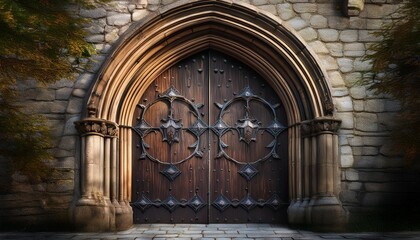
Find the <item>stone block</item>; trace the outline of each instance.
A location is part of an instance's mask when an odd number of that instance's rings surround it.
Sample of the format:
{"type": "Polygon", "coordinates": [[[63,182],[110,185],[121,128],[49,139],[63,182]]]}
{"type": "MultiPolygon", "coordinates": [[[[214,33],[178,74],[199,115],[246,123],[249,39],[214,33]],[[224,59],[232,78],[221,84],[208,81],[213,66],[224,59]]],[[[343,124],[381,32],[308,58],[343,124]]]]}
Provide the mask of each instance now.
{"type": "Polygon", "coordinates": [[[344,81],[340,72],[338,71],[329,71],[328,73],[329,79],[328,77],[329,82],[333,88],[339,87],[343,87],[345,86],[344,81]]]}
{"type": "Polygon", "coordinates": [[[67,107],[67,108],[66,112],[70,114],[77,114],[81,113],[82,109],[83,105],[84,107],[84,102],[82,98],[78,98],[75,97],[71,98],[67,107]]]}
{"type": "Polygon", "coordinates": [[[275,7],[275,5],[271,5],[267,4],[269,5],[262,5],[258,7],[260,9],[269,13],[274,14],[272,15],[277,15],[276,5],[275,7]]]}
{"type": "Polygon", "coordinates": [[[132,20],[134,21],[138,21],[142,19],[148,15],[149,13],[150,12],[145,9],[137,9],[133,11],[132,16],[132,20]]]}
{"type": "Polygon", "coordinates": [[[366,22],[366,28],[369,30],[379,30],[382,26],[384,24],[384,20],[382,19],[367,19],[366,22]]]}
{"type": "Polygon", "coordinates": [[[325,46],[325,44],[320,41],[314,41],[309,43],[310,48],[316,53],[323,54],[328,54],[329,52],[329,51],[325,46]]]}
{"type": "Polygon", "coordinates": [[[88,27],[84,29],[92,35],[99,35],[104,33],[104,27],[103,27],[99,25],[93,24],[88,27]]]}
{"type": "Polygon", "coordinates": [[[61,139],[59,146],[60,149],[67,150],[74,150],[76,146],[76,136],[63,136],[61,139]]]}
{"type": "Polygon", "coordinates": [[[257,6],[261,5],[265,5],[269,3],[268,0],[251,0],[251,4],[257,6]]]}
{"type": "Polygon", "coordinates": [[[96,8],[94,9],[81,9],[79,14],[83,17],[95,19],[105,17],[107,14],[106,10],[103,8],[96,8]]]}
{"type": "Polygon", "coordinates": [[[53,101],[52,103],[51,101],[50,108],[50,112],[53,113],[65,113],[66,111],[66,110],[68,103],[67,101],[53,101]]]}
{"type": "Polygon", "coordinates": [[[318,32],[320,40],[324,41],[325,42],[334,42],[338,40],[338,38],[339,34],[337,30],[333,29],[319,29],[318,32]]]}
{"type": "Polygon", "coordinates": [[[354,156],[354,166],[355,168],[370,169],[379,169],[383,167],[384,161],[383,157],[379,156],[365,156],[361,155],[363,156],[354,156]]]}
{"type": "Polygon", "coordinates": [[[344,44],[344,56],[356,57],[360,57],[364,56],[366,51],[365,49],[365,45],[362,43],[346,43],[348,44],[344,44]]]}
{"type": "Polygon", "coordinates": [[[291,19],[296,16],[296,13],[294,12],[292,4],[288,3],[277,4],[277,12],[279,17],[284,20],[288,20],[291,19]]]}
{"type": "Polygon", "coordinates": [[[302,29],[308,26],[308,23],[300,18],[296,17],[297,18],[294,18],[288,21],[287,23],[291,25],[296,31],[297,29],[297,31],[302,29]]]}
{"type": "Polygon", "coordinates": [[[80,116],[75,116],[70,118],[66,121],[63,134],[64,136],[73,135],[77,135],[78,133],[75,127],[75,122],[80,120],[80,116]]]}
{"type": "MultiPolygon", "coordinates": [[[[341,97],[348,96],[349,94],[348,89],[346,87],[342,87],[340,88],[332,88],[331,91],[333,97],[341,97]]],[[[340,98],[337,98],[336,101],[341,101],[340,98]]]]}
{"type": "Polygon", "coordinates": [[[342,169],[343,168],[348,168],[353,166],[354,160],[353,155],[341,155],[341,159],[340,160],[342,169]]]}
{"type": "Polygon", "coordinates": [[[342,57],[343,55],[343,44],[341,43],[326,43],[326,47],[328,48],[331,55],[335,57],[342,57]]]}
{"type": "Polygon", "coordinates": [[[363,12],[363,17],[365,16],[369,18],[377,18],[382,19],[380,18],[390,17],[392,13],[394,13],[398,6],[399,5],[387,4],[367,4],[365,7],[364,14],[363,12]]]}
{"type": "Polygon", "coordinates": [[[318,38],[317,32],[312,28],[308,27],[298,32],[302,38],[308,42],[312,41],[318,38]]]}
{"type": "Polygon", "coordinates": [[[343,42],[354,42],[358,40],[358,31],[356,30],[343,30],[340,34],[340,40],[343,42]]]}
{"type": "Polygon", "coordinates": [[[335,15],[339,14],[339,12],[335,6],[335,3],[333,3],[330,1],[326,3],[319,3],[317,4],[318,9],[317,13],[324,16],[328,16],[335,15]]]}
{"type": "Polygon", "coordinates": [[[376,42],[381,41],[383,37],[379,36],[375,36],[373,30],[359,30],[359,39],[357,39],[361,42],[376,42]]]}
{"type": "Polygon", "coordinates": [[[361,18],[357,17],[350,17],[349,20],[349,24],[351,29],[366,29],[366,25],[367,25],[366,19],[361,18]]]}
{"type": "Polygon", "coordinates": [[[372,62],[368,60],[364,61],[360,58],[358,58],[354,60],[354,70],[357,71],[370,71],[372,68],[372,62]]]}
{"type": "Polygon", "coordinates": [[[353,152],[351,147],[349,146],[342,146],[340,149],[341,154],[344,155],[351,155],[353,152]]]}
{"type": "Polygon", "coordinates": [[[348,29],[350,24],[349,23],[349,19],[346,17],[342,16],[342,14],[338,14],[334,16],[328,16],[328,26],[333,29],[340,29],[338,30],[348,29]]]}
{"type": "Polygon", "coordinates": [[[378,119],[376,114],[370,113],[362,112],[360,113],[355,113],[356,124],[355,125],[356,129],[362,131],[377,131],[378,129],[378,119]]]}
{"type": "Polygon", "coordinates": [[[336,60],[339,66],[340,71],[344,73],[351,72],[353,69],[353,60],[349,58],[340,58],[336,60]]]}
{"type": "Polygon", "coordinates": [[[335,106],[338,112],[349,112],[353,110],[353,107],[352,100],[348,95],[347,97],[343,97],[335,98],[335,106]]]}
{"type": "Polygon", "coordinates": [[[74,191],[74,181],[72,180],[60,180],[50,183],[47,184],[47,192],[58,193],[70,192],[74,191]]]}
{"type": "Polygon", "coordinates": [[[384,100],[380,99],[370,99],[365,101],[365,111],[370,112],[384,112],[385,108],[384,104],[384,100]]]}
{"type": "Polygon", "coordinates": [[[66,87],[58,89],[57,89],[55,93],[55,99],[58,100],[68,100],[71,94],[72,90],[72,88],[66,87]]]}
{"type": "Polygon", "coordinates": [[[112,26],[122,26],[128,24],[130,21],[131,23],[131,14],[127,13],[117,13],[113,12],[115,13],[108,14],[107,19],[107,23],[112,26]]]}
{"type": "Polygon", "coordinates": [[[353,103],[353,107],[354,111],[355,111],[359,112],[364,111],[364,101],[362,100],[354,100],[353,103]]]}
{"type": "Polygon", "coordinates": [[[382,146],[384,143],[386,139],[385,137],[377,137],[365,136],[364,138],[363,136],[363,141],[364,145],[369,146],[382,146]]]}
{"type": "Polygon", "coordinates": [[[340,192],[340,200],[344,203],[357,203],[360,201],[357,198],[357,192],[354,191],[344,190],[340,192]]]}
{"type": "Polygon", "coordinates": [[[349,181],[358,181],[359,179],[359,174],[357,170],[351,169],[349,169],[345,171],[345,179],[349,181]]]}
{"type": "Polygon", "coordinates": [[[338,68],[338,66],[335,58],[332,57],[327,55],[323,55],[319,56],[321,63],[325,70],[329,71],[330,70],[337,70],[338,68]]]}
{"type": "Polygon", "coordinates": [[[104,40],[104,35],[102,34],[95,34],[93,35],[89,35],[85,37],[85,40],[90,43],[102,43],[104,40]]]}
{"type": "Polygon", "coordinates": [[[352,73],[348,73],[344,75],[344,80],[346,84],[346,86],[350,86],[350,87],[354,86],[354,84],[362,78],[362,74],[359,72],[350,72],[352,73]]]}
{"type": "Polygon", "coordinates": [[[72,93],[72,95],[77,97],[82,98],[85,96],[85,90],[81,89],[74,89],[72,93]]]}
{"type": "Polygon", "coordinates": [[[347,189],[352,190],[361,190],[361,189],[363,185],[361,182],[347,182],[346,185],[347,185],[347,189]]]}
{"type": "Polygon", "coordinates": [[[327,28],[328,25],[327,20],[328,19],[321,15],[313,15],[310,19],[310,25],[315,28],[327,28]]]}
{"type": "Polygon", "coordinates": [[[366,88],[363,86],[357,86],[357,85],[353,87],[350,90],[350,94],[352,98],[357,99],[364,99],[366,96],[366,88]]]}
{"type": "Polygon", "coordinates": [[[112,43],[116,41],[117,40],[119,36],[117,31],[115,32],[111,32],[106,34],[105,37],[105,42],[108,43],[112,43]]]}
{"type": "Polygon", "coordinates": [[[335,112],[335,117],[342,120],[341,127],[341,129],[353,129],[354,127],[353,113],[351,112],[337,112],[336,114],[335,112]]]}
{"type": "Polygon", "coordinates": [[[295,3],[293,6],[293,8],[296,12],[301,13],[313,13],[317,11],[317,5],[314,3],[295,3]]]}
{"type": "Polygon", "coordinates": [[[88,89],[89,86],[93,79],[94,75],[90,73],[85,73],[81,75],[80,75],[78,79],[75,84],[74,88],[87,89],[88,89]]]}

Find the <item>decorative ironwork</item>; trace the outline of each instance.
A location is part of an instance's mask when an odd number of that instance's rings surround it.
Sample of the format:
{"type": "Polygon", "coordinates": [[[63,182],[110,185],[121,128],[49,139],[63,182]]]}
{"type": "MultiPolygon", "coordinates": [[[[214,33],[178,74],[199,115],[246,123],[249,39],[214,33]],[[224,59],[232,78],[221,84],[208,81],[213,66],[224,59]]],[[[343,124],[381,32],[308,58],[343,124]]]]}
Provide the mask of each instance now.
{"type": "Polygon", "coordinates": [[[192,209],[195,213],[198,213],[201,209],[207,205],[198,194],[194,195],[189,201],[183,200],[185,199],[177,200],[174,196],[170,195],[163,202],[159,199],[152,201],[143,193],[138,201],[132,203],[131,205],[139,209],[143,212],[144,212],[149,208],[153,206],[159,208],[159,207],[163,207],[169,211],[170,212],[174,212],[177,208],[181,207],[184,208],[188,207],[192,209]]]}
{"type": "Polygon", "coordinates": [[[257,203],[249,194],[239,202],[239,205],[246,210],[249,211],[254,208],[257,204],[257,203]]]}
{"type": "Polygon", "coordinates": [[[142,194],[140,199],[132,204],[134,206],[138,208],[143,212],[148,208],[154,205],[154,203],[150,200],[147,198],[145,194],[142,194]]]}
{"type": "Polygon", "coordinates": [[[175,142],[179,142],[179,132],[182,127],[182,124],[179,124],[180,120],[178,120],[172,119],[172,116],[169,116],[169,118],[164,120],[160,120],[164,123],[160,125],[160,130],[163,136],[163,141],[169,142],[167,143],[171,145],[175,142]]]}
{"type": "Polygon", "coordinates": [[[204,207],[206,206],[206,205],[199,195],[194,195],[194,197],[188,201],[187,205],[197,213],[198,212],[204,207]]]}
{"type": "Polygon", "coordinates": [[[222,212],[231,205],[231,203],[225,196],[221,195],[219,195],[216,200],[212,203],[213,206],[221,212],[222,212]]]}
{"type": "Polygon", "coordinates": [[[172,182],[173,181],[181,174],[181,171],[174,165],[168,165],[164,170],[160,172],[162,174],[172,182]]]}
{"type": "Polygon", "coordinates": [[[180,204],[180,202],[171,195],[169,195],[169,197],[162,202],[162,206],[164,207],[171,212],[175,211],[175,210],[180,204]]]}
{"type": "Polygon", "coordinates": [[[205,122],[201,118],[200,110],[204,105],[200,103],[197,104],[183,96],[180,93],[174,86],[172,86],[160,95],[154,100],[145,105],[139,103],[138,106],[143,110],[140,115],[139,122],[133,129],[140,137],[140,143],[139,145],[141,150],[140,159],[144,159],[147,158],[157,163],[168,165],[174,165],[182,163],[194,157],[202,157],[203,153],[200,149],[200,136],[209,128],[205,122]],[[169,162],[165,162],[151,155],[148,150],[150,147],[145,140],[147,135],[153,132],[160,132],[162,136],[162,141],[167,142],[170,146],[181,141],[180,136],[181,131],[188,131],[194,135],[196,139],[195,143],[187,147],[191,149],[191,154],[181,159],[174,159],[169,162]],[[165,102],[168,106],[168,115],[166,119],[161,119],[161,126],[151,126],[145,119],[145,115],[151,107],[160,102],[165,102]],[[174,119],[173,106],[174,102],[180,103],[186,105],[195,118],[197,119],[193,125],[188,127],[184,127],[180,119],[174,119]]]}
{"type": "Polygon", "coordinates": [[[247,211],[249,211],[258,206],[258,207],[262,208],[267,206],[275,210],[277,210],[282,206],[288,206],[287,202],[281,200],[279,196],[276,193],[272,196],[266,201],[263,199],[258,199],[258,201],[254,200],[250,195],[251,194],[247,194],[245,197],[240,200],[240,201],[236,199],[232,200],[230,200],[223,195],[219,195],[216,199],[212,204],[215,208],[221,212],[225,210],[229,207],[235,207],[233,208],[241,207],[247,211]]]}
{"type": "Polygon", "coordinates": [[[258,172],[257,168],[256,170],[252,165],[249,164],[246,164],[238,173],[248,181],[250,181],[258,172]]]}
{"type": "Polygon", "coordinates": [[[256,141],[256,137],[259,127],[261,124],[255,119],[250,119],[247,115],[245,119],[240,119],[239,122],[241,122],[236,124],[238,132],[239,132],[240,139],[238,140],[246,142],[248,145],[252,141],[256,141]]]}
{"type": "Polygon", "coordinates": [[[278,158],[277,149],[278,143],[277,136],[287,129],[287,127],[280,123],[277,116],[276,110],[281,104],[272,104],[263,98],[255,94],[249,86],[244,88],[241,92],[229,100],[225,100],[224,104],[218,103],[214,103],[220,110],[217,121],[211,128],[218,136],[218,149],[217,158],[223,157],[238,164],[254,164],[258,162],[263,161],[271,157],[278,158]],[[257,141],[257,133],[261,131],[266,132],[273,136],[273,140],[266,148],[270,149],[268,153],[264,156],[251,162],[242,162],[237,159],[235,159],[227,154],[224,149],[230,146],[222,141],[222,136],[229,131],[237,131],[239,136],[239,141],[243,141],[247,144],[257,141]],[[255,119],[250,116],[251,108],[250,102],[255,101],[260,103],[267,107],[273,116],[273,121],[267,126],[262,126],[261,122],[255,119]],[[245,102],[245,116],[236,123],[234,128],[225,123],[223,119],[224,114],[228,112],[231,105],[237,102],[245,102]]]}

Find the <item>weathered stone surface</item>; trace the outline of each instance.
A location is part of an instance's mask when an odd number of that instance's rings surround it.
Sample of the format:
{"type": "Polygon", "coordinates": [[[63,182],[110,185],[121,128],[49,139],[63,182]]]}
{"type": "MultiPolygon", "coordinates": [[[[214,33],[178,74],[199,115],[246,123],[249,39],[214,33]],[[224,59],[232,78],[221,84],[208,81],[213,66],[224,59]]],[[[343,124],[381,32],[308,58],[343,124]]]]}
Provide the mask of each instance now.
{"type": "Polygon", "coordinates": [[[366,96],[366,87],[362,86],[355,86],[350,89],[350,96],[351,94],[352,98],[357,99],[364,99],[366,96]]]}
{"type": "Polygon", "coordinates": [[[317,32],[312,28],[309,27],[304,29],[298,32],[302,37],[304,39],[309,42],[310,41],[317,39],[318,35],[317,37],[317,32]]]}
{"type": "Polygon", "coordinates": [[[251,0],[251,2],[252,4],[257,6],[261,5],[265,5],[269,3],[268,0],[251,0]]]}
{"type": "Polygon", "coordinates": [[[321,15],[313,15],[310,19],[310,25],[315,28],[327,28],[328,25],[327,18],[321,15]]]}
{"type": "Polygon", "coordinates": [[[329,52],[329,51],[325,46],[325,44],[320,41],[312,41],[314,42],[310,42],[309,45],[312,50],[317,53],[326,54],[330,53],[329,52]]]}
{"type": "Polygon", "coordinates": [[[344,168],[352,167],[354,162],[354,160],[353,155],[341,155],[341,167],[344,168]]]}
{"type": "Polygon", "coordinates": [[[367,156],[361,155],[363,156],[354,156],[354,168],[370,169],[373,168],[379,169],[383,167],[384,160],[383,157],[379,156],[367,156]]]}
{"type": "Polygon", "coordinates": [[[76,141],[76,137],[74,136],[63,136],[61,139],[61,141],[59,147],[61,149],[67,150],[71,150],[75,149],[76,141]]]}
{"type": "Polygon", "coordinates": [[[398,101],[392,100],[387,100],[389,99],[385,100],[384,107],[385,105],[385,111],[389,112],[393,112],[400,111],[401,109],[401,105],[398,101]]]}
{"type": "Polygon", "coordinates": [[[81,113],[82,108],[83,104],[84,103],[82,98],[78,98],[74,97],[70,99],[66,112],[70,114],[77,114],[81,113]]]}
{"type": "Polygon", "coordinates": [[[340,198],[342,202],[347,203],[356,203],[360,200],[357,199],[357,192],[353,191],[345,190],[340,192],[340,198]]]}
{"type": "Polygon", "coordinates": [[[142,19],[148,15],[149,13],[150,12],[145,9],[141,9],[137,10],[137,9],[133,11],[132,16],[132,20],[134,21],[138,21],[142,19]]]}
{"type": "Polygon", "coordinates": [[[67,192],[72,192],[74,189],[74,181],[72,180],[58,180],[58,181],[51,183],[50,182],[47,186],[47,191],[50,192],[60,193],[67,192]]]}
{"type": "Polygon", "coordinates": [[[353,60],[349,58],[340,58],[336,60],[339,66],[340,71],[344,73],[351,72],[353,69],[353,60]]]}
{"type": "Polygon", "coordinates": [[[326,43],[326,47],[329,49],[331,56],[338,57],[342,57],[343,55],[343,44],[341,43],[326,43]]]}
{"type": "Polygon", "coordinates": [[[333,42],[338,40],[339,32],[337,30],[333,29],[319,29],[318,32],[320,39],[325,42],[333,42]]]}
{"type": "Polygon", "coordinates": [[[353,110],[352,103],[352,102],[351,98],[347,96],[348,97],[340,97],[335,99],[335,104],[337,111],[342,112],[349,112],[353,110]]]}
{"type": "Polygon", "coordinates": [[[260,9],[264,11],[268,12],[274,15],[278,15],[277,14],[276,6],[272,5],[263,5],[259,6],[260,9]]]}
{"type": "Polygon", "coordinates": [[[297,12],[300,13],[313,13],[317,11],[317,5],[313,3],[297,3],[293,5],[293,9],[297,12]]]}
{"type": "Polygon", "coordinates": [[[83,89],[87,89],[89,85],[93,79],[94,75],[90,73],[85,73],[81,75],[80,75],[74,87],[77,88],[83,89]]]}
{"type": "Polygon", "coordinates": [[[353,113],[349,112],[337,112],[335,115],[337,118],[342,120],[341,127],[341,129],[352,129],[354,128],[353,113]]]}
{"type": "Polygon", "coordinates": [[[55,99],[58,100],[65,100],[69,99],[70,96],[72,91],[72,88],[64,87],[66,88],[61,88],[56,90],[55,95],[55,99]]]}
{"type": "Polygon", "coordinates": [[[355,57],[361,57],[365,55],[366,51],[365,52],[365,47],[363,43],[347,43],[349,44],[344,44],[344,56],[355,57]]]}
{"type": "Polygon", "coordinates": [[[51,103],[50,108],[51,113],[65,113],[67,106],[67,101],[55,101],[51,103]]]}
{"type": "Polygon", "coordinates": [[[357,41],[358,37],[358,31],[356,30],[343,30],[340,34],[340,40],[344,42],[353,42],[357,41]]]}
{"type": "Polygon", "coordinates": [[[107,16],[107,23],[112,26],[122,26],[128,24],[131,20],[131,14],[125,13],[112,13],[112,14],[107,16]]]}
{"type": "Polygon", "coordinates": [[[80,11],[80,15],[83,17],[95,19],[105,17],[106,15],[107,14],[105,9],[103,8],[96,8],[94,9],[81,9],[80,11]]]}
{"type": "MultiPolygon", "coordinates": [[[[333,97],[340,97],[348,96],[349,94],[348,89],[346,87],[343,87],[339,88],[332,88],[332,91],[331,92],[333,97]]],[[[344,100],[341,98],[336,98],[337,100],[338,101],[344,100]]]]}
{"type": "Polygon", "coordinates": [[[365,111],[370,112],[383,112],[385,110],[384,101],[385,100],[379,99],[374,99],[370,100],[366,100],[365,105],[365,111]]]}
{"type": "Polygon", "coordinates": [[[357,171],[353,169],[349,169],[345,171],[345,179],[351,181],[358,181],[359,179],[359,175],[358,171],[357,171]]]}
{"type": "Polygon", "coordinates": [[[338,65],[337,64],[336,59],[328,55],[321,55],[320,58],[322,65],[323,66],[325,70],[336,70],[338,69],[338,65]]]}
{"type": "Polygon", "coordinates": [[[362,100],[354,100],[353,103],[353,107],[354,111],[359,112],[364,111],[364,101],[362,100]]]}
{"type": "Polygon", "coordinates": [[[358,41],[363,42],[375,42],[383,40],[381,36],[376,36],[372,33],[374,33],[374,31],[364,30],[359,30],[359,36],[358,41]]]}
{"type": "Polygon", "coordinates": [[[372,65],[371,61],[365,60],[367,61],[363,61],[361,58],[357,58],[356,60],[355,58],[354,65],[354,70],[357,71],[370,71],[372,69],[372,65]]]}
{"type": "Polygon", "coordinates": [[[72,117],[66,121],[63,134],[64,136],[71,135],[77,135],[77,131],[74,124],[75,122],[80,120],[80,116],[76,116],[72,117]]]}
{"type": "Polygon", "coordinates": [[[366,131],[377,131],[378,129],[378,122],[377,115],[372,113],[360,112],[362,113],[355,113],[356,122],[355,126],[357,130],[366,131]]]}
{"type": "Polygon", "coordinates": [[[282,4],[278,4],[277,7],[277,12],[280,18],[284,20],[288,20],[291,19],[296,16],[296,13],[294,12],[292,4],[288,3],[284,3],[282,4]]]}
{"type": "Polygon", "coordinates": [[[295,17],[297,18],[294,18],[288,21],[288,25],[289,24],[296,30],[300,30],[308,26],[308,23],[301,19],[302,18],[295,17]]]}
{"type": "Polygon", "coordinates": [[[328,74],[329,78],[328,78],[330,83],[332,87],[336,88],[337,87],[344,87],[345,85],[344,81],[340,72],[338,71],[329,71],[328,74]]]}
{"type": "Polygon", "coordinates": [[[104,41],[104,35],[102,34],[97,34],[93,35],[90,35],[86,37],[85,38],[86,41],[92,43],[100,43],[104,41]]]}
{"type": "Polygon", "coordinates": [[[361,79],[362,75],[360,72],[350,72],[352,73],[348,73],[344,75],[344,80],[347,86],[354,86],[355,83],[361,79]]]}

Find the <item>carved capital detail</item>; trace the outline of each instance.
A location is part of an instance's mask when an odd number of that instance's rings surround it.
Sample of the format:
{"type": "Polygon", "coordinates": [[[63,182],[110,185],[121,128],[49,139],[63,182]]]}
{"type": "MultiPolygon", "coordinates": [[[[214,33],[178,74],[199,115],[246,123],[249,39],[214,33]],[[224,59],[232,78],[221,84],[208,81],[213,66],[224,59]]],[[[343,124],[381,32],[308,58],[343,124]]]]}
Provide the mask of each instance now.
{"type": "Polygon", "coordinates": [[[328,117],[324,117],[322,118],[316,118],[312,120],[305,121],[301,123],[301,132],[303,137],[305,137],[315,135],[326,132],[337,134],[341,124],[341,120],[333,118],[328,117]]]}
{"type": "Polygon", "coordinates": [[[115,123],[101,119],[93,118],[85,118],[85,119],[75,122],[75,126],[78,131],[81,135],[95,134],[99,134],[104,136],[107,137],[118,137],[118,125],[115,123]]]}

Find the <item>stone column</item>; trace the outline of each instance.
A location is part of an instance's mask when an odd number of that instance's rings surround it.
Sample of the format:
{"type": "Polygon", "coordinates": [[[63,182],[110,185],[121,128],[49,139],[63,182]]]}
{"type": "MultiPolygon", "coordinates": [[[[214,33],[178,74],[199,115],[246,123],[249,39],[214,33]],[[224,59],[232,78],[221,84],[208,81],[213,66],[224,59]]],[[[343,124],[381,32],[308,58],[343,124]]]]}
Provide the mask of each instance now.
{"type": "Polygon", "coordinates": [[[111,122],[95,118],[86,118],[81,121],[75,123],[81,137],[80,176],[80,196],[77,196],[76,202],[72,209],[72,219],[76,228],[82,231],[101,231],[112,230],[115,225],[115,208],[110,199],[110,175],[112,163],[111,162],[112,157],[111,140],[117,138],[118,134],[117,124],[111,122]]]}
{"type": "Polygon", "coordinates": [[[339,146],[337,132],[342,121],[331,117],[323,117],[308,121],[302,122],[301,127],[304,144],[303,163],[310,164],[305,174],[310,174],[310,180],[305,182],[305,198],[310,198],[309,203],[305,206],[305,218],[303,223],[310,224],[319,229],[332,230],[343,227],[346,222],[346,215],[341,203],[338,199],[341,184],[339,166],[339,159],[338,148],[339,146]]]}

